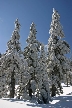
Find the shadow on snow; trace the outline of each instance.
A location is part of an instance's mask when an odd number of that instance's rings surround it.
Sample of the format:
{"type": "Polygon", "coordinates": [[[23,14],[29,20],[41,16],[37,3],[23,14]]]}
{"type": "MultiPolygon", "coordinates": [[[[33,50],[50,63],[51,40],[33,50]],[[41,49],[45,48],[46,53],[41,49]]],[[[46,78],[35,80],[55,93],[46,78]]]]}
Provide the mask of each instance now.
{"type": "MultiPolygon", "coordinates": [[[[14,102],[22,104],[26,104],[23,102],[27,102],[26,105],[31,107],[35,107],[46,108],[72,108],[72,96],[57,96],[59,97],[54,97],[52,102],[51,102],[48,104],[39,104],[35,101],[33,100],[29,100],[28,102],[28,100],[14,99],[5,99],[5,98],[2,100],[8,100],[6,101],[14,102]]],[[[72,92],[71,91],[71,93],[72,93],[72,92]]]]}

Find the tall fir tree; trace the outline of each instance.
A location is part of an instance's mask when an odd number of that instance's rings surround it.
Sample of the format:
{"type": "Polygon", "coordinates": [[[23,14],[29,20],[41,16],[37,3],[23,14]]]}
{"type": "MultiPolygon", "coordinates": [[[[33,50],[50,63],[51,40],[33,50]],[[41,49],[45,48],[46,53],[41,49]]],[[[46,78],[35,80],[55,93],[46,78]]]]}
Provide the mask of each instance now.
{"type": "MultiPolygon", "coordinates": [[[[19,25],[18,19],[16,19],[15,24],[15,29],[12,34],[11,39],[12,40],[8,41],[7,46],[8,46],[8,50],[6,50],[6,54],[5,52],[4,56],[1,57],[2,59],[1,58],[2,64],[1,63],[2,74],[4,74],[5,80],[5,86],[6,84],[5,88],[7,88],[9,92],[9,96],[10,98],[14,98],[15,92],[15,84],[17,84],[18,83],[20,79],[21,71],[20,71],[22,66],[21,57],[21,51],[22,53],[19,41],[20,37],[19,33],[20,27],[20,23],[19,25]]],[[[7,92],[6,93],[7,95],[7,92]]]]}
{"type": "Polygon", "coordinates": [[[68,64],[67,59],[65,56],[65,54],[69,53],[70,49],[70,47],[66,41],[61,39],[65,36],[64,35],[61,24],[60,23],[60,16],[57,11],[53,8],[52,21],[50,26],[50,30],[49,31],[50,37],[48,41],[48,54],[47,63],[48,67],[47,67],[48,69],[47,70],[50,77],[51,83],[51,96],[55,96],[57,92],[58,94],[60,90],[61,94],[62,93],[61,80],[63,79],[63,75],[66,73],[69,68],[70,67],[66,64],[68,64]]]}
{"type": "Polygon", "coordinates": [[[32,22],[30,29],[30,32],[27,40],[25,41],[28,43],[27,47],[24,48],[24,57],[26,60],[28,64],[29,69],[28,72],[29,72],[31,77],[28,82],[27,86],[27,90],[30,98],[32,98],[32,95],[35,94],[37,88],[38,82],[37,77],[37,73],[38,71],[36,70],[40,69],[38,67],[38,56],[40,45],[40,41],[39,43],[37,39],[36,41],[36,36],[37,30],[36,32],[35,24],[32,22]]]}

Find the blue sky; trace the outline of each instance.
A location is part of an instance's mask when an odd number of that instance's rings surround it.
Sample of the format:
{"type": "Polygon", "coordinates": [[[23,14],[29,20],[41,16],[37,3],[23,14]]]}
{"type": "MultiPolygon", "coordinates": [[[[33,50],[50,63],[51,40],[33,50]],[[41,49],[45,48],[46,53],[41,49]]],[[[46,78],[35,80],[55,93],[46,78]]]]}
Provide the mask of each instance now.
{"type": "MultiPolygon", "coordinates": [[[[0,52],[3,53],[6,51],[7,47],[6,48],[7,43],[10,39],[13,31],[14,29],[14,22],[16,18],[20,18],[19,19],[21,25],[20,34],[20,41],[22,49],[23,50],[26,45],[26,40],[28,36],[29,32],[30,24],[31,24],[33,20],[36,25],[37,33],[37,39],[41,42],[45,44],[49,43],[48,42],[49,34],[50,25],[52,18],[51,19],[52,15],[52,11],[54,7],[59,13],[61,17],[60,21],[63,27],[64,33],[65,33],[65,37],[64,40],[66,40],[70,45],[71,48],[72,46],[72,0],[0,0],[0,52]]],[[[71,49],[72,51],[72,48],[71,49]]]]}

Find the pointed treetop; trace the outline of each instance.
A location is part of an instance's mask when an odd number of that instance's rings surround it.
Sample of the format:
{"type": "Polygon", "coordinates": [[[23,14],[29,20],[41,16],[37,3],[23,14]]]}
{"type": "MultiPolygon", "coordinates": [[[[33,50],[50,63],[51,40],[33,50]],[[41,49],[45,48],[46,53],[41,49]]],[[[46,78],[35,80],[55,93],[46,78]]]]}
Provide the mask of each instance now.
{"type": "Polygon", "coordinates": [[[53,8],[53,13],[54,13],[58,12],[57,13],[59,12],[54,9],[56,8],[53,8]]]}
{"type": "Polygon", "coordinates": [[[53,7],[53,12],[54,14],[55,10],[53,7]]]}
{"type": "Polygon", "coordinates": [[[35,26],[34,22],[32,22],[30,28],[30,30],[35,28],[35,26]]]}
{"type": "Polygon", "coordinates": [[[20,30],[20,26],[21,26],[18,20],[18,17],[14,23],[15,23],[15,30],[19,32],[20,30]]]}
{"type": "Polygon", "coordinates": [[[33,21],[30,27],[30,31],[35,35],[36,35],[36,31],[37,33],[34,22],[33,21]]]}
{"type": "Polygon", "coordinates": [[[20,29],[20,24],[18,20],[18,17],[15,22],[15,28],[12,34],[11,38],[7,43],[8,51],[11,51],[9,52],[14,51],[15,51],[19,52],[21,49],[19,41],[20,37],[19,33],[20,29]]]}
{"type": "Polygon", "coordinates": [[[52,21],[50,27],[51,27],[49,31],[49,34],[55,36],[59,36],[61,38],[65,37],[64,36],[63,28],[60,22],[60,16],[58,12],[59,11],[57,11],[53,8],[52,21]]]}
{"type": "Polygon", "coordinates": [[[60,15],[59,15],[58,11],[56,11],[53,7],[53,10],[52,19],[59,20],[60,19],[60,15]]]}

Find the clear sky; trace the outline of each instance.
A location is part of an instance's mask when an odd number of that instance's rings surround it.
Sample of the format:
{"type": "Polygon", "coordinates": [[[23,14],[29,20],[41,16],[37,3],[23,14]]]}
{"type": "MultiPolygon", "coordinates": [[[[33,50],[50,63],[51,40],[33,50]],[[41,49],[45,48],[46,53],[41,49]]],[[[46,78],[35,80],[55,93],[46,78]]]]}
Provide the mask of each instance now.
{"type": "Polygon", "coordinates": [[[49,34],[50,25],[52,18],[51,19],[52,15],[53,8],[54,8],[58,11],[61,17],[60,21],[63,27],[63,28],[65,34],[65,36],[64,40],[66,40],[70,45],[72,51],[72,0],[0,0],[0,52],[3,53],[6,51],[7,47],[6,48],[7,43],[10,39],[13,31],[14,29],[14,22],[16,18],[19,18],[19,21],[21,25],[20,34],[20,41],[22,49],[23,50],[26,45],[26,40],[28,36],[29,32],[30,25],[32,22],[32,21],[36,24],[37,34],[37,39],[41,42],[45,44],[49,43],[48,42],[49,34]]]}

